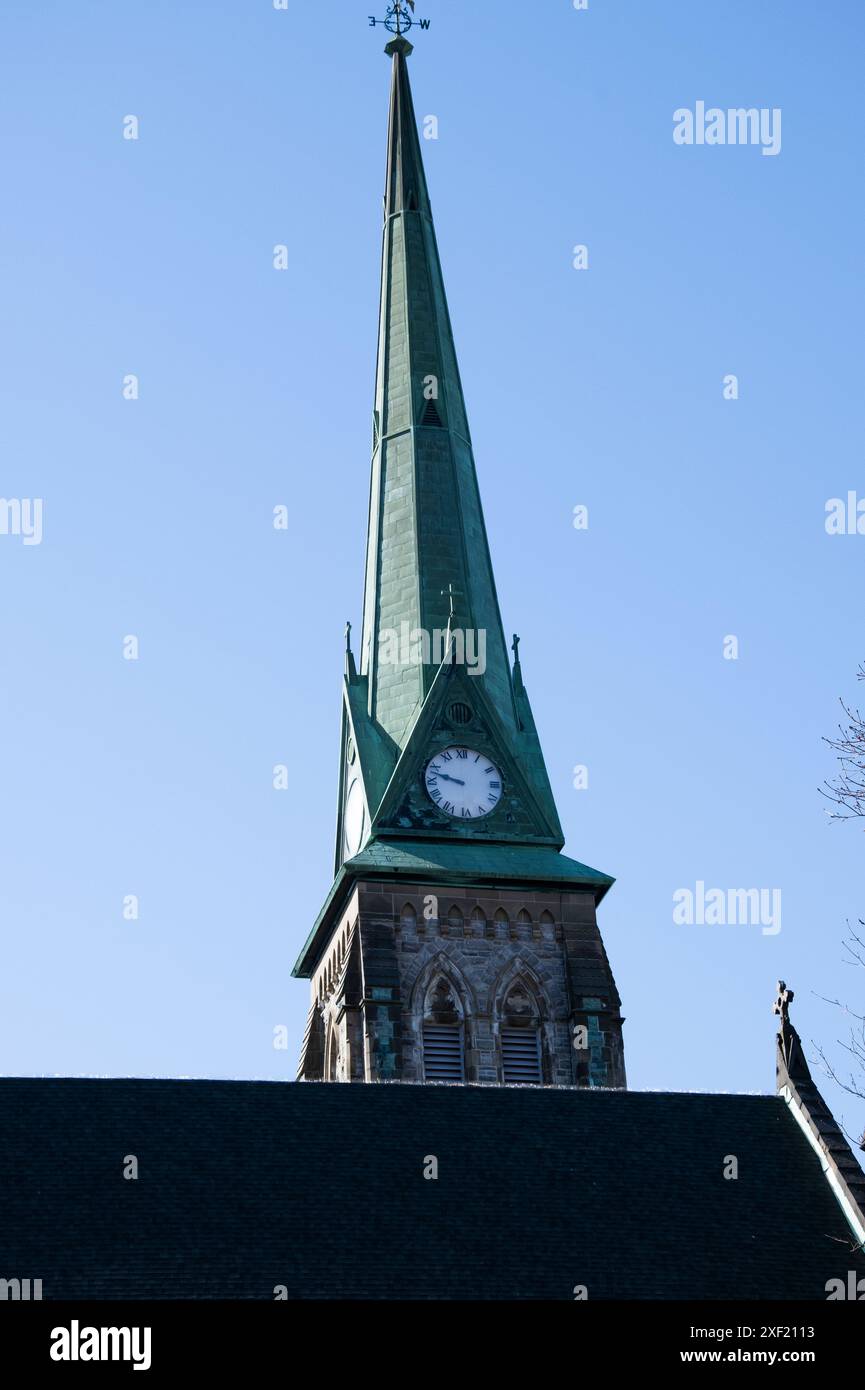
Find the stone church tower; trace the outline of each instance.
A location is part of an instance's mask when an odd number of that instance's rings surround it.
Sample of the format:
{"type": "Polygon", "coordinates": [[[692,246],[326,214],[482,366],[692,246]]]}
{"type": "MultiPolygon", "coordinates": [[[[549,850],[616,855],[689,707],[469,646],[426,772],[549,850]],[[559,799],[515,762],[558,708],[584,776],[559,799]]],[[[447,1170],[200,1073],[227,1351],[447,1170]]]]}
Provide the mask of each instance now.
{"type": "Polygon", "coordinates": [[[411,44],[399,36],[386,49],[392,61],[371,484],[362,635],[358,666],[347,637],[334,883],[292,973],[311,980],[312,998],[298,1074],[301,1079],[348,1081],[448,1081],[625,1087],[620,1001],[596,921],[596,907],[614,880],[562,854],[563,835],[523,679],[516,638],[511,663],[499,609],[407,70],[411,44]]]}

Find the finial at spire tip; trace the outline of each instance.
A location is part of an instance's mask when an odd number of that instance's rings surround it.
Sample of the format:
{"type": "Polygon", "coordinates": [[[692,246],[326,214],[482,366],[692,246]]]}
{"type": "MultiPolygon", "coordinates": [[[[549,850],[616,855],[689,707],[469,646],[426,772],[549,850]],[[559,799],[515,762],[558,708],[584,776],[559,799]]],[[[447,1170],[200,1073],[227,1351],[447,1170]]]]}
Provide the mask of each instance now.
{"type": "Polygon", "coordinates": [[[405,38],[401,36],[390,41],[386,46],[384,50],[385,54],[389,56],[399,54],[407,58],[414,50],[413,45],[405,38]]]}

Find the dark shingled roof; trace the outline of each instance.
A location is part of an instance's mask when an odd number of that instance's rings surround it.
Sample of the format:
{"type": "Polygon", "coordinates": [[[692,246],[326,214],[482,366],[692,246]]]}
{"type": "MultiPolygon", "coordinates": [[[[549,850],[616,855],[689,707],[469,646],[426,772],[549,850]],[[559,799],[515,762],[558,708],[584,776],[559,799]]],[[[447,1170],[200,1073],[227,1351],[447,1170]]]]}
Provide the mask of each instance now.
{"type": "Polygon", "coordinates": [[[0,1079],[3,1173],[0,1185],[0,1278],[42,1278],[44,1298],[272,1298],[275,1285],[286,1285],[291,1298],[401,1298],[572,1299],[575,1284],[587,1285],[589,1299],[660,1298],[824,1299],[827,1279],[865,1270],[865,1255],[851,1253],[852,1235],[813,1152],[782,1099],[773,1097],[485,1087],[146,1080],[0,1079]],[[138,1158],[138,1181],[121,1176],[126,1155],[138,1158]],[[438,1181],[422,1177],[426,1155],[438,1157],[438,1181]],[[738,1180],[722,1177],[727,1155],[738,1158],[738,1180]]]}

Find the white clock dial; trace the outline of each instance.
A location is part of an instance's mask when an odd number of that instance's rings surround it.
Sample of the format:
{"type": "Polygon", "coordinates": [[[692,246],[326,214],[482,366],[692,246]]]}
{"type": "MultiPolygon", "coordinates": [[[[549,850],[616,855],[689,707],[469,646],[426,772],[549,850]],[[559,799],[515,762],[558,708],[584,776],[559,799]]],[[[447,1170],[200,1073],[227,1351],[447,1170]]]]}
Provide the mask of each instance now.
{"type": "Polygon", "coordinates": [[[457,819],[471,820],[486,816],[495,809],[502,795],[502,776],[494,763],[485,755],[467,747],[451,746],[444,749],[428,763],[425,773],[425,783],[428,793],[440,810],[457,819]]]}
{"type": "Polygon", "coordinates": [[[362,785],[359,777],[355,777],[350,785],[346,799],[343,821],[345,848],[348,855],[353,856],[360,847],[364,836],[366,815],[362,785]]]}

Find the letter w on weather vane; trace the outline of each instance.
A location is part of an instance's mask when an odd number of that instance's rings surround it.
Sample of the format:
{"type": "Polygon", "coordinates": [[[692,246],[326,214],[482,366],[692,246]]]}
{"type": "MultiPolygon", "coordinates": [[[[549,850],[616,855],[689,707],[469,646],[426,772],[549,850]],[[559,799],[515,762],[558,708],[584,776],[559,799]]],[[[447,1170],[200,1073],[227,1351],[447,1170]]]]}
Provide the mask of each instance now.
{"type": "Polygon", "coordinates": [[[415,18],[415,0],[396,0],[388,8],[385,18],[380,20],[373,16],[369,16],[369,23],[371,27],[381,23],[390,32],[398,36],[405,34],[413,27],[417,26],[424,30],[430,29],[430,20],[415,18]]]}

